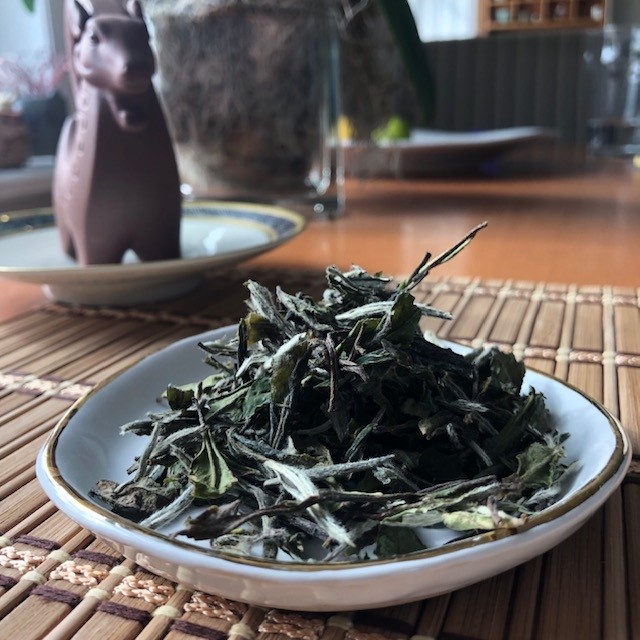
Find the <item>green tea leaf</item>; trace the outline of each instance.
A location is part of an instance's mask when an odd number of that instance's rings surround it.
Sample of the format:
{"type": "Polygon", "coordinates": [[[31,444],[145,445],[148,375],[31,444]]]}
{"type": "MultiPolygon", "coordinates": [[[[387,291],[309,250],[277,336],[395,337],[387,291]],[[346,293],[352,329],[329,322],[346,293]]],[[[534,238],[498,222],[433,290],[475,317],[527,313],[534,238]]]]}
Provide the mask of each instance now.
{"type": "Polygon", "coordinates": [[[138,484],[130,484],[120,487],[117,483],[107,480],[103,480],[98,482],[90,494],[100,499],[109,505],[114,512],[137,522],[155,513],[171,502],[177,494],[173,489],[164,487],[148,480],[138,484]]]}
{"type": "Polygon", "coordinates": [[[274,355],[272,360],[271,389],[272,403],[279,403],[283,401],[288,394],[290,389],[289,383],[294,370],[298,363],[307,356],[309,348],[309,343],[305,334],[299,334],[294,336],[282,345],[274,355]]]}
{"type": "Polygon", "coordinates": [[[244,319],[244,323],[245,327],[247,344],[252,345],[257,343],[265,339],[276,340],[279,334],[277,328],[269,319],[257,312],[251,310],[244,319]]]}
{"type": "Polygon", "coordinates": [[[250,386],[244,385],[234,390],[224,394],[219,393],[213,398],[207,401],[207,405],[208,409],[205,415],[205,420],[210,421],[219,414],[224,412],[235,406],[239,415],[242,412],[245,398],[248,393],[250,386]]]}
{"type": "Polygon", "coordinates": [[[415,298],[410,293],[402,292],[396,298],[390,311],[388,324],[384,330],[384,334],[385,340],[398,345],[409,345],[419,331],[419,325],[422,315],[421,311],[415,304],[415,298]]]}
{"type": "Polygon", "coordinates": [[[499,433],[489,438],[486,442],[484,447],[487,452],[492,458],[507,455],[516,448],[526,435],[530,426],[534,421],[536,415],[544,405],[544,398],[539,394],[532,392],[526,398],[524,402],[511,417],[505,426],[501,429],[499,433]]]}
{"type": "Polygon", "coordinates": [[[397,527],[388,527],[382,526],[379,530],[376,548],[376,555],[380,558],[391,558],[396,556],[421,550],[425,547],[412,529],[397,527]]]}
{"type": "Polygon", "coordinates": [[[518,463],[517,474],[524,485],[535,489],[552,487],[557,478],[558,463],[564,458],[565,454],[564,448],[558,444],[553,444],[533,442],[526,450],[516,456],[518,463]]]}
{"type": "Polygon", "coordinates": [[[497,385],[504,391],[511,393],[519,393],[525,373],[525,368],[523,363],[510,356],[510,355],[495,349],[491,351],[491,376],[493,384],[497,385]]]}
{"type": "Polygon", "coordinates": [[[423,303],[424,292],[417,288],[430,271],[458,254],[481,228],[482,224],[435,259],[428,253],[406,281],[394,286],[390,278],[355,266],[347,271],[327,267],[327,288],[319,300],[275,287],[275,294],[256,282],[248,281],[248,312],[230,341],[211,341],[198,344],[214,374],[190,385],[167,387],[168,408],[125,425],[123,431],[146,437],[146,447],[127,469],[131,479],[122,485],[102,482],[93,490],[115,511],[128,514],[152,527],[181,515],[194,499],[206,509],[199,517],[188,520],[183,532],[227,553],[246,555],[259,546],[265,559],[284,553],[296,561],[364,559],[376,545],[378,557],[390,557],[420,548],[411,528],[446,525],[464,531],[517,527],[530,514],[557,500],[570,465],[564,463],[563,437],[554,430],[542,394],[520,395],[524,366],[511,355],[490,347],[465,357],[424,337],[419,326],[424,316],[446,319],[451,315],[423,303]]]}
{"type": "MultiPolygon", "coordinates": [[[[317,488],[311,480],[305,471],[270,460],[263,465],[278,476],[284,490],[293,496],[297,501],[302,502],[310,498],[315,498],[319,493],[317,488]]],[[[353,540],[349,533],[328,510],[317,504],[307,507],[308,513],[327,533],[331,538],[340,544],[352,546],[353,540]]]]}
{"type": "Polygon", "coordinates": [[[200,381],[179,386],[173,385],[168,385],[163,395],[167,400],[171,408],[175,410],[186,409],[190,407],[198,389],[205,391],[213,386],[216,382],[220,380],[220,374],[216,373],[209,376],[200,381]]]}
{"type": "Polygon", "coordinates": [[[192,385],[188,385],[186,388],[169,385],[164,394],[169,404],[172,409],[185,409],[191,406],[195,395],[195,388],[199,385],[196,384],[192,385]]]}
{"type": "Polygon", "coordinates": [[[482,505],[465,511],[456,511],[448,513],[444,513],[442,521],[445,526],[453,530],[460,531],[480,530],[513,529],[523,526],[525,522],[524,518],[511,516],[503,511],[495,511],[486,506],[482,505]]]}
{"type": "Polygon", "coordinates": [[[202,447],[200,451],[193,461],[188,478],[193,488],[193,495],[194,499],[207,500],[212,499],[224,494],[230,487],[234,485],[237,481],[215,443],[211,435],[208,433],[204,435],[202,447]]]}
{"type": "Polygon", "coordinates": [[[250,420],[256,414],[258,410],[269,405],[271,401],[271,380],[267,377],[261,377],[256,380],[248,390],[244,398],[243,407],[243,418],[245,421],[250,420]]]}
{"type": "Polygon", "coordinates": [[[383,522],[388,525],[398,525],[414,527],[429,527],[444,521],[447,513],[458,512],[464,507],[483,504],[500,490],[500,483],[494,478],[481,478],[469,481],[456,481],[443,484],[428,491],[416,502],[406,507],[396,507],[391,515],[386,517],[383,522]]]}

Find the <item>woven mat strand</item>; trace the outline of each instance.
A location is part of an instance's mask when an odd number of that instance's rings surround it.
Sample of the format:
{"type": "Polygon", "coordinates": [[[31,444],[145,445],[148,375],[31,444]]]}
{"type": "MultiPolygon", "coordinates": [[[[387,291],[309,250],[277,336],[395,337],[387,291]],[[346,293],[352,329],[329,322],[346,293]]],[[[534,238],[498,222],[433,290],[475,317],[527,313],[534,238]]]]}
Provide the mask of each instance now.
{"type": "MultiPolygon", "coordinates": [[[[242,282],[250,275],[239,268],[225,275],[222,286],[211,281],[192,294],[176,301],[133,309],[87,308],[51,304],[0,325],[0,639],[169,639],[212,638],[216,640],[401,640],[584,639],[637,637],[640,633],[640,478],[636,461],[622,487],[580,531],[550,552],[497,577],[444,596],[390,608],[333,615],[266,610],[191,591],[150,574],[121,557],[55,509],[42,492],[34,474],[34,459],[48,432],[71,403],[106,378],[181,337],[235,322],[244,314],[242,282]]],[[[491,342],[513,351],[531,366],[565,379],[605,404],[625,425],[636,453],[640,453],[640,309],[638,290],[446,278],[421,285],[418,298],[454,313],[454,321],[424,323],[441,336],[476,346],[491,342]]],[[[286,291],[318,294],[325,284],[321,273],[253,270],[251,277],[271,287],[280,283],[286,291]]]]}

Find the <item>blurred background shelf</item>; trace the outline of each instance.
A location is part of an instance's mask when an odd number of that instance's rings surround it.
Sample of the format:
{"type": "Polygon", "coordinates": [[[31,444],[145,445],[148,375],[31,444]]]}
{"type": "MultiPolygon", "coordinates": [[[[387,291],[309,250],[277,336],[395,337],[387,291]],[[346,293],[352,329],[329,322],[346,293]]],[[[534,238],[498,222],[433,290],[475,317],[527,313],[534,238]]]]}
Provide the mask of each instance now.
{"type": "Polygon", "coordinates": [[[481,0],[479,7],[479,33],[486,35],[491,33],[508,31],[525,30],[560,29],[584,29],[601,27],[605,22],[607,7],[607,0],[481,0]]]}
{"type": "Polygon", "coordinates": [[[0,170],[0,213],[17,209],[42,207],[51,205],[51,188],[54,165],[54,156],[32,156],[24,167],[0,170]]]}

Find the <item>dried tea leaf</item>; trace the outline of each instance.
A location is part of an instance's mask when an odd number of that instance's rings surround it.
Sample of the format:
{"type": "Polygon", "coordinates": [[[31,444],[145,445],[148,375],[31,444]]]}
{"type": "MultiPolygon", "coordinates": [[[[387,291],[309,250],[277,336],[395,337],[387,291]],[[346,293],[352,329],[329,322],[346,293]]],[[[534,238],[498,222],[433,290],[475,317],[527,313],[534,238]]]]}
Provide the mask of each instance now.
{"type": "Polygon", "coordinates": [[[280,347],[273,356],[271,364],[272,369],[271,378],[271,394],[272,402],[277,404],[282,402],[288,394],[290,389],[290,380],[295,368],[299,362],[306,358],[310,346],[306,335],[301,333],[292,337],[280,347]]]}
{"type": "Polygon", "coordinates": [[[534,442],[523,452],[515,456],[518,462],[517,475],[522,483],[527,487],[536,489],[549,488],[557,481],[560,462],[565,456],[565,451],[561,444],[553,441],[545,441],[544,443],[534,442]]]}
{"type": "Polygon", "coordinates": [[[129,485],[122,489],[117,483],[106,480],[100,480],[89,494],[107,503],[116,514],[123,516],[137,522],[158,511],[171,502],[175,495],[175,491],[157,486],[147,486],[143,484],[129,485]]]}
{"type": "Polygon", "coordinates": [[[200,343],[213,375],[189,385],[167,388],[168,410],[127,424],[122,430],[148,438],[144,452],[130,466],[131,480],[125,484],[99,483],[95,491],[115,509],[157,527],[184,511],[194,500],[206,507],[201,515],[188,519],[181,534],[206,541],[230,554],[252,554],[259,548],[266,559],[282,554],[296,560],[332,561],[375,556],[390,557],[420,548],[412,528],[443,524],[464,531],[519,527],[525,517],[556,500],[569,465],[564,464],[562,438],[553,429],[543,397],[534,391],[521,395],[524,366],[513,357],[494,348],[478,350],[465,357],[423,336],[419,324],[424,315],[448,319],[451,315],[415,300],[415,289],[432,269],[454,257],[475,235],[482,225],[435,259],[428,253],[408,279],[394,286],[388,277],[355,266],[344,272],[333,266],[326,269],[327,287],[320,300],[276,288],[274,293],[256,282],[248,281],[248,314],[239,322],[237,335],[228,342],[200,343]]]}
{"type": "Polygon", "coordinates": [[[515,517],[499,510],[494,510],[486,506],[481,505],[466,511],[456,511],[443,514],[443,524],[452,530],[461,531],[470,531],[483,530],[488,531],[498,529],[517,529],[525,524],[526,520],[521,517],[515,517]]]}
{"type": "Polygon", "coordinates": [[[193,401],[195,395],[195,391],[198,384],[194,384],[183,387],[179,387],[171,385],[168,386],[164,394],[171,408],[175,410],[182,409],[186,409],[190,407],[193,401]]]}
{"type": "Polygon", "coordinates": [[[208,539],[214,539],[227,533],[229,529],[234,529],[233,525],[237,521],[239,513],[240,500],[236,500],[232,502],[220,505],[215,504],[209,507],[199,515],[195,517],[188,518],[186,522],[187,528],[177,533],[179,534],[186,535],[197,540],[208,539]]]}
{"type": "Polygon", "coordinates": [[[383,328],[383,334],[386,341],[396,345],[409,345],[420,331],[419,325],[422,315],[421,311],[415,304],[415,299],[410,293],[401,292],[394,301],[389,313],[389,317],[383,328]]]}
{"type": "MultiPolygon", "coordinates": [[[[319,496],[319,491],[306,472],[271,460],[266,462],[264,466],[273,472],[278,478],[282,487],[296,500],[301,503],[319,496]]],[[[306,509],[316,523],[325,531],[330,538],[341,544],[352,546],[354,542],[348,532],[328,510],[318,504],[313,504],[306,509]]]]}
{"type": "Polygon", "coordinates": [[[421,550],[425,547],[412,529],[382,526],[379,530],[377,539],[376,552],[377,557],[382,558],[391,558],[396,556],[421,550]]]}
{"type": "Polygon", "coordinates": [[[193,488],[193,498],[201,500],[209,500],[214,499],[227,492],[237,481],[215,443],[210,432],[206,432],[204,436],[201,450],[193,460],[188,477],[189,481],[193,488]]]}

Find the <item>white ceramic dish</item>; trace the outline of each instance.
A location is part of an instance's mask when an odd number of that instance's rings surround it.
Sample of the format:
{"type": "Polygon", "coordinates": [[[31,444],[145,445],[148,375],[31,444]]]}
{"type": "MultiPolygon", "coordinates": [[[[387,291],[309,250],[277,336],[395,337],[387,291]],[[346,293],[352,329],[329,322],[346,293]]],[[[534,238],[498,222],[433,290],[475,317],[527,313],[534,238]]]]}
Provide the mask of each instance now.
{"type": "Polygon", "coordinates": [[[325,611],[379,607],[429,597],[468,585],[513,567],[540,554],[567,538],[597,510],[623,479],[632,453],[621,426],[601,406],[558,380],[528,370],[525,383],[544,393],[560,430],[571,434],[566,443],[568,459],[581,463],[567,484],[562,500],[529,520],[529,528],[514,535],[484,534],[389,560],[334,565],[300,564],[234,557],[212,552],[205,544],[148,530],[103,508],[88,495],[97,479],[125,480],[127,467],[144,446],[143,438],[134,435],[120,436],[118,426],[159,407],[156,400],[168,383],[183,384],[204,377],[211,369],[202,363],[198,340],[226,337],[233,330],[228,328],[185,339],[145,359],[90,394],[69,410],[39,454],[36,473],[46,493],[61,510],[127,557],[158,574],[200,590],[259,605],[291,609],[325,611]]]}
{"type": "Polygon", "coordinates": [[[283,208],[244,203],[202,202],[194,201],[183,205],[181,232],[182,259],[141,262],[132,254],[126,255],[123,263],[80,267],[62,251],[52,211],[45,209],[0,214],[0,277],[45,285],[45,293],[53,300],[83,304],[134,304],[160,300],[180,295],[197,286],[206,272],[212,269],[233,264],[270,250],[299,234],[306,227],[303,216],[283,208]]]}
{"type": "Polygon", "coordinates": [[[506,153],[537,141],[550,139],[555,136],[553,131],[539,127],[515,127],[511,128],[474,132],[454,132],[420,129],[413,130],[410,138],[376,145],[363,143],[358,141],[344,144],[345,169],[348,175],[360,177],[391,177],[400,178],[457,173],[478,169],[482,164],[495,159],[506,153]]]}

